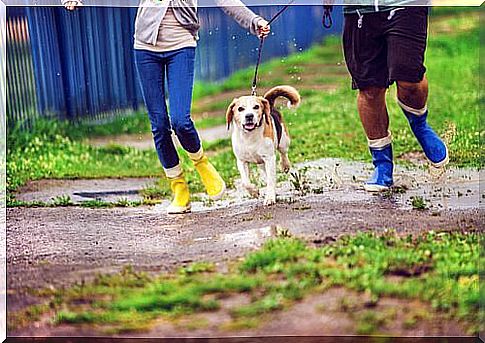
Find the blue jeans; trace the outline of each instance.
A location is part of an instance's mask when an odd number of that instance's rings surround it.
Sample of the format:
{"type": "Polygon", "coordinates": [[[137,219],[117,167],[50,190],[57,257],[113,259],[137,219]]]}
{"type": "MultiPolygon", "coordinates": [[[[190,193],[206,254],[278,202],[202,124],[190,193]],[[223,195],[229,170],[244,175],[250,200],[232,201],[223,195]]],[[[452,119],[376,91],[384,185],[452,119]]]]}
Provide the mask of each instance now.
{"type": "Polygon", "coordinates": [[[173,129],[184,149],[192,154],[199,151],[201,147],[200,139],[190,116],[191,110],[192,93],[194,80],[195,48],[190,47],[161,53],[144,50],[135,50],[135,59],[144,99],[151,125],[154,140],[159,159],[164,169],[169,169],[179,165],[179,158],[171,136],[173,129]],[[165,96],[165,77],[167,80],[170,110],[169,118],[165,96]]]}

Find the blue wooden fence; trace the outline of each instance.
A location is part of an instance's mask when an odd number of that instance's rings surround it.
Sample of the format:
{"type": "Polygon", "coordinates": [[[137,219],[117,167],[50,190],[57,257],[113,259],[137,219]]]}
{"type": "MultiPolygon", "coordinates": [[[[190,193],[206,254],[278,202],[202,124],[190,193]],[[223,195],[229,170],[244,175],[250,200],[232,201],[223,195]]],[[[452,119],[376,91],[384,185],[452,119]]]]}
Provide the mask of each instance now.
{"type": "MultiPolygon", "coordinates": [[[[7,36],[8,61],[7,112],[9,126],[19,122],[28,123],[40,116],[76,120],[84,118],[99,118],[138,109],[143,102],[133,61],[133,34],[136,8],[126,8],[87,7],[75,12],[69,12],[60,7],[40,7],[18,8],[9,7],[8,11],[7,36]]],[[[196,75],[197,80],[214,81],[221,80],[235,71],[253,64],[256,59],[258,40],[240,27],[217,8],[200,8],[199,15],[201,26],[199,46],[197,50],[196,75]]],[[[265,42],[264,59],[282,56],[306,49],[317,41],[321,41],[326,34],[339,32],[341,28],[341,14],[334,12],[334,28],[330,31],[322,29],[320,21],[323,10],[320,6],[292,6],[272,25],[273,35],[265,42]]],[[[269,19],[280,7],[266,6],[252,9],[269,19]]]]}
{"type": "Polygon", "coordinates": [[[7,112],[7,124],[11,126],[16,123],[23,122],[27,122],[37,117],[39,113],[37,107],[37,98],[32,59],[32,50],[30,44],[30,37],[28,33],[28,24],[25,15],[19,11],[13,11],[7,10],[8,15],[7,22],[6,40],[7,54],[7,81],[6,92],[7,102],[6,106],[7,112]]]}

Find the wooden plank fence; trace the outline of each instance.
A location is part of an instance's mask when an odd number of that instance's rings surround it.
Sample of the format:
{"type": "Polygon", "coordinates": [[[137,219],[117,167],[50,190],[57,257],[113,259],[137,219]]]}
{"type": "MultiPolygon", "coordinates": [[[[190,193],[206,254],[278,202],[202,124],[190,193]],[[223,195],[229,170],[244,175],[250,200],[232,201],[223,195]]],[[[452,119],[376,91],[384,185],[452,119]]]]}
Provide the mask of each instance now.
{"type": "MultiPolygon", "coordinates": [[[[58,6],[54,7],[7,7],[7,122],[9,127],[20,124],[27,129],[33,121],[41,117],[74,120],[100,120],[114,115],[131,113],[142,107],[142,97],[138,83],[132,48],[136,8],[85,7],[78,11],[69,12],[58,6]]],[[[217,8],[200,8],[199,15],[201,26],[199,46],[197,50],[196,79],[208,81],[218,81],[238,70],[253,64],[257,55],[257,38],[249,34],[217,8]]],[[[321,17],[323,10],[320,6],[292,6],[273,26],[274,35],[265,44],[264,59],[285,55],[308,48],[317,41],[321,41],[326,34],[339,32],[341,28],[341,14],[334,12],[334,27],[332,31],[324,30],[321,26],[321,17]]],[[[266,6],[253,9],[268,18],[279,10],[279,6],[266,6]]]]}

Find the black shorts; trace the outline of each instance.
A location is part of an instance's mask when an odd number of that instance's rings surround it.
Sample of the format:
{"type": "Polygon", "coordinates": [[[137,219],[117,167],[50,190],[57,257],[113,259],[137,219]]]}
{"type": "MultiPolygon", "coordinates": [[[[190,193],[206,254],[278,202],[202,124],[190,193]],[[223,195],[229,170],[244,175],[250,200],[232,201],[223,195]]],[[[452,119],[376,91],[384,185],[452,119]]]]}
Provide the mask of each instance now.
{"type": "Polygon", "coordinates": [[[352,77],[352,89],[361,89],[372,86],[386,88],[390,86],[394,81],[404,81],[416,83],[423,79],[426,69],[424,65],[424,56],[426,47],[428,18],[428,7],[418,6],[394,9],[394,11],[388,11],[360,14],[346,14],[345,18],[343,38],[344,52],[347,67],[352,77]]]}

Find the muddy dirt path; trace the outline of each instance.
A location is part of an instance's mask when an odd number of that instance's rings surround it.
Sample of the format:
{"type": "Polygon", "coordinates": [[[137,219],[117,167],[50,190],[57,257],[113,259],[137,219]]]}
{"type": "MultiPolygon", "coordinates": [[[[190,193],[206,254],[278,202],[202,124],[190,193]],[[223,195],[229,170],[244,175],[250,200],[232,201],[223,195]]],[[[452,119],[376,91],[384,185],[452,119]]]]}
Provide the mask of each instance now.
{"type": "Polygon", "coordinates": [[[167,216],[161,206],[132,208],[98,209],[88,209],[76,207],[58,208],[12,208],[7,211],[7,251],[8,289],[14,290],[63,284],[81,280],[97,272],[110,272],[128,264],[154,271],[165,270],[195,261],[212,261],[219,262],[236,258],[259,246],[266,240],[274,235],[276,226],[289,229],[292,234],[313,241],[322,242],[331,241],[343,234],[350,234],[363,230],[375,230],[395,229],[401,233],[440,230],[478,229],[483,221],[483,213],[478,208],[461,210],[421,211],[400,208],[392,199],[379,196],[369,196],[362,191],[355,191],[355,196],[350,196],[346,190],[333,190],[320,195],[303,196],[293,203],[281,202],[271,207],[264,207],[260,201],[251,200],[239,206],[233,206],[212,210],[203,210],[184,216],[167,216]]]}
{"type": "MultiPolygon", "coordinates": [[[[168,269],[195,261],[225,261],[241,256],[260,245],[275,234],[275,226],[287,229],[294,235],[313,241],[331,241],[343,234],[351,234],[361,230],[374,230],[395,229],[402,233],[436,230],[478,229],[483,223],[483,212],[479,207],[484,194],[479,185],[479,171],[452,168],[438,180],[432,180],[424,169],[396,166],[395,179],[398,193],[373,195],[362,190],[362,182],[373,172],[368,164],[334,159],[323,159],[296,165],[293,172],[299,175],[299,189],[295,188],[294,176],[278,182],[278,204],[270,207],[264,206],[261,199],[253,199],[239,189],[231,189],[222,201],[208,202],[202,194],[192,205],[193,213],[180,216],[169,216],[164,213],[169,199],[159,205],[150,207],[94,209],[75,207],[33,208],[10,208],[7,212],[7,246],[8,288],[14,290],[68,283],[81,280],[97,272],[113,271],[127,264],[155,271],[168,269]],[[413,210],[412,201],[413,197],[422,198],[428,210],[413,210]]],[[[79,180],[68,183],[54,180],[38,184],[39,189],[30,189],[25,194],[34,200],[71,193],[81,197],[83,189],[98,195],[109,194],[101,200],[110,201],[114,190],[139,188],[149,179],[111,179],[107,180],[79,180]]]]}
{"type": "MultiPolygon", "coordinates": [[[[396,166],[395,178],[399,192],[382,195],[370,195],[361,188],[361,182],[371,174],[371,168],[368,164],[332,159],[322,159],[297,165],[293,171],[300,174],[301,189],[296,190],[291,178],[281,180],[278,184],[278,203],[270,207],[263,206],[262,199],[252,199],[239,190],[231,189],[223,200],[209,203],[199,194],[200,200],[193,202],[193,213],[180,216],[167,216],[165,210],[168,200],[160,205],[148,207],[93,209],[79,207],[11,208],[7,210],[7,241],[8,295],[9,311],[16,311],[39,301],[28,290],[32,288],[58,287],[90,279],[97,273],[117,272],[127,264],[146,271],[157,273],[172,270],[196,261],[213,261],[222,273],[229,262],[243,256],[284,230],[317,245],[329,243],[341,236],[367,230],[377,232],[392,228],[401,234],[425,232],[431,230],[478,230],[483,226],[484,213],[480,208],[481,194],[478,171],[453,169],[440,179],[430,182],[425,170],[396,166]],[[428,210],[414,210],[410,200],[416,196],[423,197],[428,210]]],[[[186,320],[207,321],[207,327],[194,330],[185,329],[191,324],[159,322],[149,336],[212,336],[299,333],[320,335],[356,332],[355,319],[351,314],[341,312],[339,300],[351,296],[348,291],[334,290],[303,301],[288,311],[275,314],[258,330],[222,331],[219,324],[230,319],[228,312],[221,311],[186,320]],[[307,324],[289,320],[289,318],[309,318],[307,324]],[[318,308],[318,303],[327,306],[324,312],[318,308]]],[[[113,179],[105,180],[50,181],[32,185],[26,194],[33,197],[54,196],[57,192],[78,194],[87,188],[98,195],[106,193],[111,198],[113,189],[135,189],[151,179],[113,179]]],[[[383,332],[406,335],[461,334],[465,332],[459,323],[440,319],[433,314],[429,322],[424,322],[412,330],[402,328],[407,317],[398,317],[383,332]]],[[[95,331],[67,325],[54,326],[47,322],[25,328],[10,334],[35,335],[94,335],[95,331]]],[[[404,300],[389,299],[382,302],[384,315],[393,308],[403,308],[408,305],[404,300]]]]}
{"type": "MultiPolygon", "coordinates": [[[[263,207],[260,201],[209,211],[202,211],[179,217],[169,217],[158,207],[103,209],[86,209],[77,207],[59,208],[8,209],[7,249],[8,297],[9,311],[15,311],[40,301],[29,294],[29,288],[57,287],[91,279],[97,273],[115,272],[128,264],[142,270],[156,273],[171,270],[195,261],[214,261],[219,270],[224,271],[228,263],[257,248],[283,228],[288,228],[291,234],[305,239],[317,245],[331,242],[341,235],[367,230],[378,232],[388,229],[394,229],[401,234],[416,233],[432,230],[476,230],[483,224],[483,213],[478,209],[430,211],[420,211],[398,208],[392,199],[376,196],[369,199],[366,194],[360,194],[360,199],[350,200],[346,191],[337,190],[318,195],[305,196],[292,203],[281,202],[271,207],[263,207]]],[[[263,326],[256,331],[246,330],[239,334],[281,334],[283,327],[285,332],[294,334],[306,329],[297,323],[287,327],[288,318],[303,315],[311,319],[315,326],[304,334],[329,334],[354,332],[355,328],[354,319],[339,310],[338,303],[325,301],[325,295],[319,298],[320,303],[333,306],[324,316],[318,313],[317,303],[306,301],[287,312],[275,315],[263,326]]],[[[151,336],[188,336],[235,335],[234,331],[224,332],[216,329],[221,320],[229,320],[229,315],[220,312],[206,319],[213,323],[203,330],[189,331],[171,323],[156,325],[151,336]]],[[[31,326],[11,334],[32,335],[93,335],[95,331],[65,325],[57,327],[46,322],[41,327],[31,326]]],[[[464,334],[463,328],[455,322],[436,320],[421,325],[416,331],[407,331],[402,334],[464,334]]],[[[400,308],[407,304],[396,300],[391,307],[400,308]]],[[[397,329],[390,326],[386,331],[395,334],[397,329]]],[[[339,299],[348,297],[344,293],[339,299]]]]}

